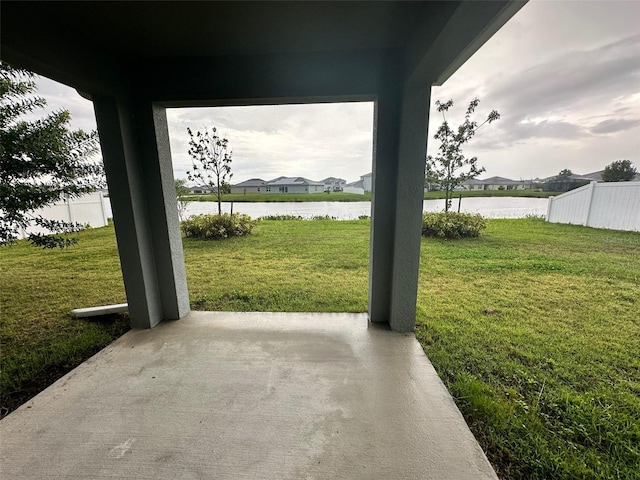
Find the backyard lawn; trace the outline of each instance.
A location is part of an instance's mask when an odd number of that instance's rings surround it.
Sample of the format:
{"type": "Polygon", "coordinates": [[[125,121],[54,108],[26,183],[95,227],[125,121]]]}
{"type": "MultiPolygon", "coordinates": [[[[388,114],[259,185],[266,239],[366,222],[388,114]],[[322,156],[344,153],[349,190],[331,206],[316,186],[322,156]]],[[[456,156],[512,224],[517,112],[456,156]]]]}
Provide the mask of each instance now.
{"type": "MultiPolygon", "coordinates": [[[[501,478],[527,479],[532,478],[637,478],[640,461],[640,234],[552,224],[534,218],[515,220],[492,220],[481,238],[455,241],[423,239],[416,335],[501,478]]],[[[127,330],[126,317],[115,316],[95,321],[70,319],[67,314],[72,308],[124,302],[125,298],[112,226],[81,233],[79,244],[66,250],[42,251],[23,243],[0,250],[0,353],[3,414],[127,330]]],[[[291,221],[261,221],[252,236],[213,243],[184,239],[185,254],[192,308],[202,310],[282,311],[365,311],[367,306],[369,221],[291,221]]]]}

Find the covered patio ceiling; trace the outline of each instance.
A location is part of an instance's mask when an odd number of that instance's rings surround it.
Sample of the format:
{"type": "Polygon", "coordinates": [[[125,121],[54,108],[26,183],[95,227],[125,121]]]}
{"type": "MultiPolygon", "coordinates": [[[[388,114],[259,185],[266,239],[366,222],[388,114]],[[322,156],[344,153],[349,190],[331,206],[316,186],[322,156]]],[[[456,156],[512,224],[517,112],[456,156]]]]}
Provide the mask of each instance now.
{"type": "Polygon", "coordinates": [[[148,329],[163,320],[183,318],[190,308],[177,212],[165,107],[203,105],[242,105],[367,100],[375,102],[373,156],[372,207],[368,316],[371,322],[388,322],[394,331],[413,331],[415,320],[427,130],[431,86],[442,83],[526,3],[519,1],[356,2],[19,2],[1,2],[1,59],[68,85],[93,100],[112,205],[120,258],[132,325],[148,329]]]}
{"type": "MultiPolygon", "coordinates": [[[[155,100],[211,102],[224,99],[248,100],[237,86],[248,76],[254,86],[256,82],[266,85],[287,79],[289,86],[297,87],[303,96],[316,90],[320,82],[336,95],[370,95],[376,93],[381,77],[392,74],[413,84],[428,85],[441,84],[525,3],[508,1],[353,2],[349,1],[311,2],[28,2],[4,0],[2,4],[2,58],[88,93],[141,86],[155,100]],[[192,78],[188,85],[204,90],[200,95],[177,86],[192,78]],[[205,90],[198,79],[204,79],[211,84],[205,90]]],[[[272,98],[281,98],[286,86],[281,83],[264,94],[272,98]]]]}

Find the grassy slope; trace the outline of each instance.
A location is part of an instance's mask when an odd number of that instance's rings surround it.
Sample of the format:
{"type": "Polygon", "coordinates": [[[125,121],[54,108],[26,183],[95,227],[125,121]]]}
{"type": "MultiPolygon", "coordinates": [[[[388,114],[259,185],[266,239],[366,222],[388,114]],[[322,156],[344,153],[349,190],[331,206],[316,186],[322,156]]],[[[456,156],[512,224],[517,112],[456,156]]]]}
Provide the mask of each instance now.
{"type": "Polygon", "coordinates": [[[487,454],[503,478],[637,478],[640,455],[640,235],[551,224],[533,219],[512,221],[490,221],[486,234],[478,241],[423,241],[417,337],[460,407],[487,454]],[[488,315],[482,312],[486,309],[498,312],[488,315]]]}
{"type": "Polygon", "coordinates": [[[72,319],[68,314],[70,309],[126,302],[113,228],[105,227],[80,233],[81,244],[62,250],[44,251],[31,246],[25,241],[20,241],[17,245],[0,248],[0,360],[2,367],[0,378],[1,415],[15,408],[42,389],[43,384],[51,383],[129,329],[127,316],[114,316],[93,321],[72,319]]]}
{"type": "Polygon", "coordinates": [[[184,240],[188,278],[192,307],[201,310],[276,311],[363,312],[367,309],[369,221],[263,221],[252,236],[211,244],[189,239],[184,240]]]}
{"type": "MultiPolygon", "coordinates": [[[[486,234],[479,239],[455,241],[423,240],[419,295],[417,336],[488,454],[503,478],[637,478],[635,467],[640,461],[640,359],[640,235],[550,224],[536,219],[490,221],[486,234]],[[497,314],[484,315],[483,309],[497,310],[497,314]]],[[[330,222],[264,221],[257,228],[254,236],[221,242],[184,241],[192,304],[195,309],[317,311],[361,311],[366,310],[369,221],[330,222]]],[[[72,351],[93,351],[126,329],[121,319],[115,325],[67,319],[66,313],[71,307],[120,302],[125,300],[111,227],[82,233],[80,245],[66,251],[44,252],[22,245],[0,251],[0,298],[2,302],[2,391],[9,384],[16,388],[18,376],[27,384],[39,367],[45,370],[72,351]],[[25,372],[19,371],[23,362],[33,366],[25,372]]]]}

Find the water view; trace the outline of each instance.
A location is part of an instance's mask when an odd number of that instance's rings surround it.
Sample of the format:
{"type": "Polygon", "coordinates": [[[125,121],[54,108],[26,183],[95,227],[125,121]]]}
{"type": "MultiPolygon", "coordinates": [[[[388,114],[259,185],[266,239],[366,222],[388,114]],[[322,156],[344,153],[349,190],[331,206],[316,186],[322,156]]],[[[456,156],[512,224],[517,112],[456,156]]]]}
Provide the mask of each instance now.
{"type": "MultiPolygon", "coordinates": [[[[342,220],[356,219],[362,215],[371,216],[371,202],[285,202],[263,203],[242,203],[234,202],[233,207],[234,213],[243,213],[255,218],[271,215],[293,215],[307,218],[326,215],[342,220]]],[[[523,218],[530,215],[546,216],[548,199],[544,198],[506,197],[474,197],[472,198],[462,198],[460,211],[471,213],[478,213],[488,218],[523,218]]],[[[217,213],[217,202],[192,202],[187,205],[186,216],[210,213],[217,213]]],[[[425,200],[423,204],[423,211],[443,211],[445,203],[443,199],[438,200],[425,200]]],[[[231,212],[231,203],[223,201],[223,212],[231,212]]],[[[108,216],[112,217],[110,202],[105,198],[108,216]]],[[[458,207],[458,199],[454,199],[452,210],[456,211],[458,207]]]]}

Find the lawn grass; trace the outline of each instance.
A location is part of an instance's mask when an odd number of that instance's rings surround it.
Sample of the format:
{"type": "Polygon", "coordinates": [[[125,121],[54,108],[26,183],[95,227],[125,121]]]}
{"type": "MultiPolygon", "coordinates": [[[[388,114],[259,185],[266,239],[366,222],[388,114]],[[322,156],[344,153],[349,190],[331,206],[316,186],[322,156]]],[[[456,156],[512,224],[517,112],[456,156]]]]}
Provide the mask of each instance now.
{"type": "Polygon", "coordinates": [[[547,223],[538,219],[490,220],[486,233],[478,240],[447,241],[423,240],[421,265],[417,337],[458,404],[473,431],[502,478],[534,479],[565,478],[638,478],[640,462],[640,234],[618,232],[547,223]]]}
{"type": "Polygon", "coordinates": [[[0,417],[11,411],[32,396],[111,342],[129,329],[127,315],[115,315],[91,320],[70,318],[70,309],[126,302],[113,226],[85,231],[79,234],[81,244],[62,250],[44,250],[31,246],[25,241],[19,241],[16,245],[0,248],[0,367],[0,417]]]}
{"type": "Polygon", "coordinates": [[[306,221],[262,221],[250,237],[238,237],[212,244],[192,239],[184,239],[185,257],[192,308],[199,310],[334,312],[362,312],[367,310],[369,232],[369,222],[365,220],[341,221],[322,220],[306,221]]]}
{"type": "MultiPolygon", "coordinates": [[[[453,199],[461,197],[465,198],[470,197],[522,197],[545,198],[559,195],[563,192],[550,192],[535,190],[476,190],[474,191],[453,191],[453,199]]],[[[424,199],[445,199],[445,192],[441,191],[430,191],[424,193],[424,199]]]]}
{"type": "MultiPolygon", "coordinates": [[[[640,234],[545,223],[539,219],[489,220],[487,230],[480,238],[450,241],[423,238],[416,335],[501,478],[638,478],[640,451],[640,234]]],[[[369,238],[369,220],[353,221],[261,221],[253,236],[213,242],[184,239],[185,255],[192,307],[201,310],[282,311],[366,311],[369,238]]],[[[0,296],[3,308],[1,332],[3,403],[8,384],[9,392],[38,381],[37,373],[64,361],[65,352],[93,352],[126,329],[121,318],[114,323],[71,320],[65,314],[72,308],[125,301],[112,227],[81,233],[79,245],[64,251],[44,252],[23,244],[0,250],[0,296]]]]}

